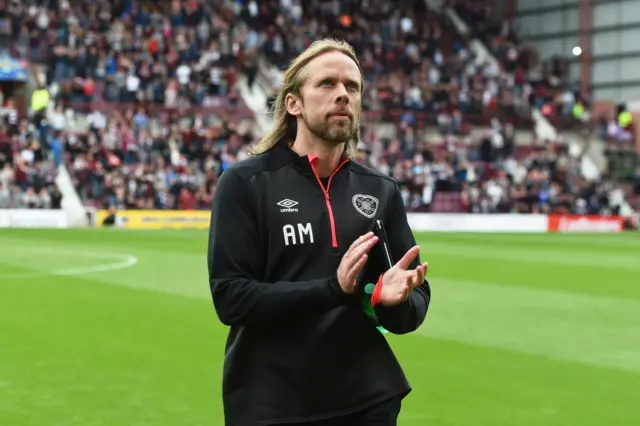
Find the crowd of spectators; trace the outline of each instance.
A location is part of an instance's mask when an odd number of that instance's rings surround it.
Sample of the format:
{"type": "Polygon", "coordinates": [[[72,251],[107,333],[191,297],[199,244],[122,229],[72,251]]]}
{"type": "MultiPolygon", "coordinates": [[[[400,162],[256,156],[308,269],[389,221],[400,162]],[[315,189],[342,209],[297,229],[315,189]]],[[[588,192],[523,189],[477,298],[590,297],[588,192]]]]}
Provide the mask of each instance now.
{"type": "Polygon", "coordinates": [[[611,185],[606,182],[588,182],[580,172],[580,153],[571,153],[565,145],[551,143],[539,147],[525,146],[514,148],[507,129],[488,131],[471,145],[456,138],[447,138],[444,145],[431,144],[418,142],[408,151],[401,148],[407,141],[395,140],[389,142],[374,138],[364,143],[359,161],[388,173],[397,181],[403,193],[406,205],[413,211],[485,213],[547,213],[612,214],[619,210],[621,199],[610,197],[611,185]],[[501,135],[506,143],[496,144],[496,133],[501,135]]]}
{"type": "Polygon", "coordinates": [[[55,165],[48,157],[46,150],[40,142],[39,132],[29,120],[20,116],[9,102],[8,105],[0,110],[0,208],[9,208],[60,209],[62,196],[55,183],[56,171],[55,165]]]}
{"type": "Polygon", "coordinates": [[[241,15],[251,28],[268,34],[261,44],[261,50],[271,63],[279,67],[286,65],[286,60],[302,50],[318,37],[329,34],[341,36],[352,43],[362,61],[367,82],[364,104],[365,109],[377,110],[408,109],[425,113],[432,121],[443,116],[450,120],[457,115],[462,119],[461,131],[468,129],[467,123],[477,123],[489,116],[500,116],[502,121],[529,127],[531,107],[538,108],[556,124],[577,123],[583,118],[581,112],[588,107],[588,95],[582,92],[579,83],[570,81],[568,60],[557,57],[540,60],[533,49],[519,39],[513,21],[496,15],[488,2],[462,0],[442,1],[443,6],[451,6],[464,21],[471,24],[469,33],[460,35],[446,15],[426,8],[424,0],[408,0],[397,2],[370,0],[333,3],[284,1],[277,9],[251,7],[250,1],[241,15]],[[482,40],[498,62],[481,62],[470,43],[472,39],[482,40]]]}
{"type": "Polygon", "coordinates": [[[78,104],[103,99],[110,102],[155,104],[173,107],[218,105],[221,101],[232,105],[241,100],[235,87],[241,65],[247,33],[233,28],[235,14],[225,1],[182,1],[76,0],[38,1],[29,2],[13,2],[9,8],[13,29],[12,53],[18,57],[47,64],[46,80],[48,85],[54,84],[59,88],[61,100],[78,104]]]}
{"type": "MultiPolygon", "coordinates": [[[[137,208],[147,206],[162,208],[180,207],[181,203],[172,193],[183,194],[185,188],[202,187],[194,193],[206,192],[203,177],[207,172],[211,158],[218,158],[217,172],[229,162],[225,153],[235,149],[234,124],[223,121],[229,115],[247,115],[236,86],[238,75],[245,65],[244,53],[250,45],[245,31],[235,25],[234,2],[214,1],[169,1],[165,2],[117,0],[81,1],[36,1],[26,2],[1,2],[0,17],[11,31],[5,46],[11,56],[47,65],[43,84],[52,95],[53,108],[31,117],[19,117],[20,125],[15,124],[17,112],[7,99],[2,128],[6,129],[0,138],[0,166],[7,164],[13,177],[5,179],[4,187],[20,182],[5,199],[22,200],[34,191],[43,198],[48,187],[38,184],[30,185],[24,174],[38,176],[24,167],[41,170],[43,149],[53,154],[47,164],[55,177],[55,161],[66,161],[75,185],[83,201],[137,208]],[[160,181],[153,181],[151,195],[146,191],[149,171],[154,175],[166,172],[166,193],[160,181]],[[71,129],[78,112],[87,112],[88,130],[71,129]],[[228,114],[209,114],[211,110],[224,110],[228,114]],[[14,134],[17,127],[21,129],[20,138],[14,134]]],[[[28,207],[48,204],[29,202],[28,207]]],[[[16,207],[23,205],[13,201],[9,205],[16,207]]]]}
{"type": "Polygon", "coordinates": [[[262,61],[280,68],[317,38],[331,34],[348,40],[359,53],[367,81],[363,107],[371,114],[384,119],[389,111],[400,111],[396,137],[386,140],[367,122],[358,160],[393,175],[401,185],[408,209],[489,212],[606,212],[615,209],[615,202],[606,199],[606,185],[585,182],[578,172],[579,160],[560,145],[548,144],[539,149],[516,150],[516,129],[531,129],[529,108],[553,106],[563,114],[576,116],[575,105],[585,100],[579,89],[558,84],[567,69],[559,59],[542,68],[508,21],[495,20],[482,2],[457,1],[449,2],[496,57],[498,64],[479,63],[468,42],[470,36],[460,36],[446,16],[428,9],[424,0],[355,0],[333,1],[268,0],[256,1],[173,0],[164,2],[118,0],[10,2],[4,14],[12,19],[13,42],[8,45],[13,55],[46,64],[45,86],[51,90],[53,106],[42,121],[6,113],[0,140],[0,177],[0,208],[4,190],[12,206],[38,206],[59,205],[58,192],[53,184],[56,163],[65,161],[83,202],[99,207],[177,209],[209,209],[218,176],[232,162],[246,158],[246,147],[255,137],[237,86],[240,73],[247,75],[249,86],[253,86],[262,61]],[[442,131],[437,144],[425,129],[423,117],[442,131]],[[72,130],[75,115],[86,112],[87,129],[72,130]],[[480,116],[486,131],[483,136],[470,136],[471,123],[477,124],[480,116]],[[438,203],[446,193],[449,204],[438,203]]]}
{"type": "Polygon", "coordinates": [[[218,175],[233,162],[245,158],[247,145],[254,139],[251,129],[242,128],[238,122],[231,121],[211,120],[199,115],[180,115],[167,127],[154,127],[143,113],[129,110],[122,116],[106,116],[99,112],[91,114],[91,131],[85,135],[74,135],[66,140],[66,149],[70,156],[70,168],[76,179],[76,188],[83,199],[88,200],[98,207],[113,206],[122,209],[206,209],[210,206],[218,175]]]}
{"type": "Polygon", "coordinates": [[[425,0],[406,0],[395,2],[380,0],[317,2],[284,1],[253,7],[251,1],[244,6],[240,15],[252,31],[261,34],[260,51],[269,63],[280,68],[286,65],[287,60],[300,52],[316,39],[328,35],[342,37],[353,45],[361,61],[366,81],[366,89],[363,100],[364,110],[388,112],[395,110],[409,110],[422,113],[435,123],[436,116],[450,120],[461,118],[460,132],[469,129],[468,123],[477,123],[485,116],[498,114],[512,122],[528,124],[530,115],[528,104],[524,101],[530,90],[523,75],[521,79],[501,73],[500,64],[481,63],[465,39],[459,35],[449,20],[443,14],[427,8],[425,0]]]}

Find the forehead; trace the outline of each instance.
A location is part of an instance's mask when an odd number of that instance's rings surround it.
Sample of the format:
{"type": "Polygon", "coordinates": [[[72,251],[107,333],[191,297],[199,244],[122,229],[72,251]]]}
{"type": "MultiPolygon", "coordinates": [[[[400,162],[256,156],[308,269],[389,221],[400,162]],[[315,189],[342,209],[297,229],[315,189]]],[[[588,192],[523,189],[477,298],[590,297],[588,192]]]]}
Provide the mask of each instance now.
{"type": "Polygon", "coordinates": [[[323,79],[329,77],[336,77],[350,79],[359,82],[361,78],[360,70],[354,61],[348,56],[340,52],[335,51],[325,53],[311,60],[306,66],[302,74],[304,79],[313,80],[323,79]]]}

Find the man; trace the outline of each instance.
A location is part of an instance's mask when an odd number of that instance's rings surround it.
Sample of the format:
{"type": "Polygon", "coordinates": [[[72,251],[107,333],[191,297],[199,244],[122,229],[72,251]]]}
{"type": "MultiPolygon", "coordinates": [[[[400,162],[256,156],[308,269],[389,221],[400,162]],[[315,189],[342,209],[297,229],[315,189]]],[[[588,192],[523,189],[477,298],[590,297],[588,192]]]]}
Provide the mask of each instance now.
{"type": "Polygon", "coordinates": [[[226,426],[294,424],[324,426],[396,426],[402,398],[410,392],[409,385],[381,330],[401,335],[416,330],[424,320],[430,300],[430,286],[425,280],[427,264],[419,264],[419,249],[410,230],[399,189],[392,179],[351,161],[359,141],[363,75],[353,49],[343,42],[328,39],[315,42],[291,63],[275,103],[273,130],[252,147],[252,157],[230,167],[220,176],[212,207],[208,260],[210,285],[216,312],[223,323],[230,326],[224,366],[223,395],[226,426]],[[384,268],[377,236],[369,232],[377,219],[386,226],[391,257],[398,262],[391,268],[384,268]]]}

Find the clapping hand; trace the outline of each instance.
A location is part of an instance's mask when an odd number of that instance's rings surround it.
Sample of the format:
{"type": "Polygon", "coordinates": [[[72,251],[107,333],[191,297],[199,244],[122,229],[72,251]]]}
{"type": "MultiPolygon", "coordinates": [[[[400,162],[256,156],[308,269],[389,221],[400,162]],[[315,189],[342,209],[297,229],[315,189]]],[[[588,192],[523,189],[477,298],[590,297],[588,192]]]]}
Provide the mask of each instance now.
{"type": "Polygon", "coordinates": [[[428,265],[427,261],[414,269],[408,270],[410,264],[418,255],[420,251],[420,247],[416,245],[407,251],[405,255],[390,269],[386,271],[383,276],[381,285],[379,303],[388,307],[399,305],[405,301],[413,290],[423,284],[427,271],[428,265]]]}
{"type": "Polygon", "coordinates": [[[378,242],[378,237],[371,231],[355,240],[344,255],[338,268],[337,275],[340,286],[345,293],[350,294],[354,293],[357,283],[357,278],[367,261],[369,252],[374,245],[378,242]]]}

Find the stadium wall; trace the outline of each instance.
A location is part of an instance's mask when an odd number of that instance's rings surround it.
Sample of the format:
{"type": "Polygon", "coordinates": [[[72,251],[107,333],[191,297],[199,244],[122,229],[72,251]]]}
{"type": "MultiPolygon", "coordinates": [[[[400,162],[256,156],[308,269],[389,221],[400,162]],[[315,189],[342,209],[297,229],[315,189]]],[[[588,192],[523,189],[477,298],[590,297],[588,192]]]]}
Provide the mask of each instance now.
{"type": "MultiPolygon", "coordinates": [[[[513,233],[600,232],[621,232],[625,229],[623,217],[605,216],[555,215],[533,214],[449,214],[427,213],[408,213],[408,222],[413,230],[419,232],[468,232],[513,233]]],[[[92,226],[97,227],[112,227],[124,229],[141,230],[179,229],[208,230],[210,215],[209,211],[149,210],[140,210],[118,211],[112,218],[109,210],[97,210],[93,215],[92,226]]],[[[67,216],[62,210],[43,210],[9,209],[0,211],[0,228],[70,228],[67,216]]]]}
{"type": "Polygon", "coordinates": [[[0,209],[0,228],[69,228],[69,222],[67,214],[62,210],[18,209],[0,209]]]}

